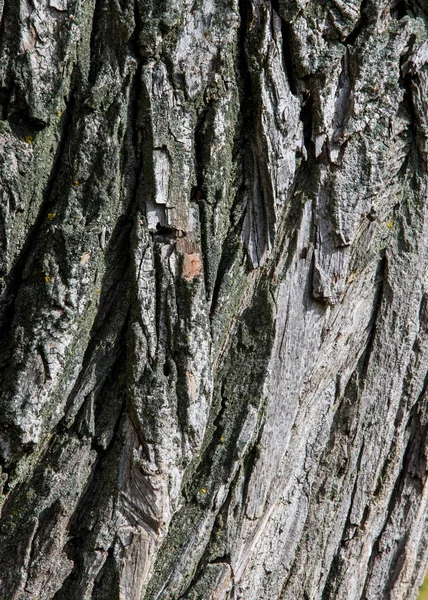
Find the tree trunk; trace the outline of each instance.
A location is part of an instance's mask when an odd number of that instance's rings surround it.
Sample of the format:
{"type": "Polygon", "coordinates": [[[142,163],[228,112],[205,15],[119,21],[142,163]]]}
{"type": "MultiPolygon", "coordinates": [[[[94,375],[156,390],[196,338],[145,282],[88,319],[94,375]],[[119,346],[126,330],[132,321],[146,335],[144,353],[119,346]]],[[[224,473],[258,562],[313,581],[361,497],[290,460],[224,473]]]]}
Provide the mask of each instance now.
{"type": "Polygon", "coordinates": [[[427,412],[428,360],[428,8],[420,0],[279,0],[135,0],[29,0],[0,0],[0,118],[1,254],[0,453],[1,459],[0,598],[7,600],[414,600],[428,562],[427,412]]]}

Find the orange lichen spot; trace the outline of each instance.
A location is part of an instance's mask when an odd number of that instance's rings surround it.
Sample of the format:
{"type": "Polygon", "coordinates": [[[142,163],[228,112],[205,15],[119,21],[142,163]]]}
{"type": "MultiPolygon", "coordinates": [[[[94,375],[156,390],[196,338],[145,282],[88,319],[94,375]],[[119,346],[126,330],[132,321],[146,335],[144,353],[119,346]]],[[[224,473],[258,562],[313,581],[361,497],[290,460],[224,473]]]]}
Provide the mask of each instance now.
{"type": "Polygon", "coordinates": [[[95,290],[96,294],[100,294],[101,293],[101,289],[98,288],[95,290]]]}
{"type": "Polygon", "coordinates": [[[80,183],[78,180],[74,180],[73,185],[77,187],[78,185],[79,187],[80,183]]]}
{"type": "Polygon", "coordinates": [[[33,137],[30,135],[29,135],[24,138],[26,143],[28,144],[32,144],[33,142],[33,137]]]}
{"type": "Polygon", "coordinates": [[[191,281],[196,277],[200,275],[202,271],[202,261],[200,255],[196,253],[192,253],[190,254],[184,254],[183,275],[186,280],[191,281]]]}
{"type": "Polygon", "coordinates": [[[57,114],[58,117],[61,117],[62,115],[62,111],[58,111],[57,114]]]}
{"type": "Polygon", "coordinates": [[[207,492],[208,491],[204,488],[201,488],[201,493],[206,494],[207,492]]]}
{"type": "Polygon", "coordinates": [[[56,215],[56,213],[48,213],[47,217],[49,221],[51,221],[55,219],[56,215]]]}
{"type": "Polygon", "coordinates": [[[219,443],[223,443],[225,441],[225,437],[223,436],[221,436],[219,441],[221,442],[219,443]]]}
{"type": "Polygon", "coordinates": [[[50,283],[51,281],[51,277],[48,275],[45,276],[45,281],[46,283],[50,283]]]}
{"type": "Polygon", "coordinates": [[[390,219],[387,223],[386,225],[389,230],[391,230],[394,226],[394,224],[392,220],[390,219]]]}

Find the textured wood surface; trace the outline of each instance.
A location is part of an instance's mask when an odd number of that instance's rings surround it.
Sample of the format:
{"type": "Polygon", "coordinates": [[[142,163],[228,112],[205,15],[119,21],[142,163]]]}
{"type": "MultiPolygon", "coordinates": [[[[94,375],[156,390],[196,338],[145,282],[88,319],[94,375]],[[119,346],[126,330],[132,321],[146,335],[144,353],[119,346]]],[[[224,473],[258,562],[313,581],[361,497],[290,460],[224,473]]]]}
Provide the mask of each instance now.
{"type": "Polygon", "coordinates": [[[428,270],[428,11],[423,0],[86,0],[0,0],[0,596],[1,600],[414,600],[428,564],[427,498],[428,270]]]}

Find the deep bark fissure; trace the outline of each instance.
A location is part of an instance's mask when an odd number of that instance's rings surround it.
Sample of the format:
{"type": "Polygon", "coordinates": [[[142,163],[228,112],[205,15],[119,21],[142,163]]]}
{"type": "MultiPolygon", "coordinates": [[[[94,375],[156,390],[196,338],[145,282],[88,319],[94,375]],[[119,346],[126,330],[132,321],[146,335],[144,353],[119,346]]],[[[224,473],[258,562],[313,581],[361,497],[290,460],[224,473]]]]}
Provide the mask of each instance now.
{"type": "Polygon", "coordinates": [[[410,0],[393,0],[392,4],[391,2],[390,13],[394,19],[399,20],[403,19],[406,15],[412,14],[412,6],[410,0]]]}
{"type": "Polygon", "coordinates": [[[358,478],[361,467],[365,447],[364,440],[360,446],[355,469],[355,476],[353,480],[353,485],[349,503],[349,507],[344,526],[340,544],[331,563],[322,594],[322,600],[330,600],[335,597],[335,594],[340,583],[337,576],[342,575],[343,579],[343,559],[340,555],[341,547],[345,546],[349,539],[346,534],[353,528],[357,528],[362,526],[362,524],[353,524],[351,521],[351,514],[358,486],[358,478]]]}
{"type": "MultiPolygon", "coordinates": [[[[21,278],[27,262],[36,245],[42,224],[46,221],[47,214],[52,208],[52,197],[55,191],[55,186],[68,148],[70,143],[71,132],[73,125],[74,113],[76,109],[74,94],[72,92],[65,112],[66,117],[61,128],[63,132],[60,137],[61,141],[58,147],[52,166],[41,204],[36,218],[29,230],[24,244],[11,269],[7,277],[8,281],[0,309],[0,327],[4,331],[7,326],[12,324],[13,318],[13,304],[19,289],[19,281],[21,278]]],[[[8,338],[5,335],[3,339],[8,338]]]]}
{"type": "Polygon", "coordinates": [[[369,23],[369,20],[366,11],[368,3],[368,0],[362,0],[360,7],[360,17],[354,29],[348,35],[344,41],[344,44],[354,46],[358,38],[362,33],[369,23]]]}
{"type": "MultiPolygon", "coordinates": [[[[398,478],[393,487],[392,493],[387,508],[387,512],[382,530],[377,537],[373,546],[368,567],[366,582],[361,595],[361,599],[365,598],[366,590],[368,586],[367,580],[369,580],[373,565],[377,557],[382,551],[379,547],[383,536],[387,528],[391,523],[391,518],[395,510],[403,500],[401,496],[405,485],[408,479],[416,478],[411,469],[412,464],[416,456],[420,455],[420,450],[424,445],[424,441],[428,432],[428,427],[426,423],[422,428],[418,418],[419,402],[417,402],[411,411],[409,417],[407,427],[411,424],[411,433],[403,457],[403,466],[399,473],[398,478]]],[[[406,547],[407,535],[401,539],[394,551],[392,574],[388,579],[388,586],[384,593],[389,593],[392,589],[400,571],[399,567],[404,559],[404,548],[406,547]]],[[[420,491],[422,491],[423,486],[422,482],[418,480],[420,491]]],[[[419,396],[423,398],[424,392],[419,396]]],[[[408,511],[412,508],[410,504],[408,511]]]]}
{"type": "Polygon", "coordinates": [[[367,374],[373,350],[376,337],[377,325],[378,320],[381,316],[382,306],[385,301],[384,296],[384,285],[386,276],[387,262],[386,253],[379,262],[377,278],[379,282],[374,300],[369,333],[363,354],[359,362],[360,366],[360,380],[363,382],[367,374]]]}

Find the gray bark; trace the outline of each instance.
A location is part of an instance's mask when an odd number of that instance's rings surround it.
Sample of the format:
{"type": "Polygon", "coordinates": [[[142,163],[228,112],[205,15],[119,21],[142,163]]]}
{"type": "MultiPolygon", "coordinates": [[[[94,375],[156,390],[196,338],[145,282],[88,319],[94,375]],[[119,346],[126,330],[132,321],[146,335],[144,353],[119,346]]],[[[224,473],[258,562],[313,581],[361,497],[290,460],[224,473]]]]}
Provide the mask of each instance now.
{"type": "Polygon", "coordinates": [[[0,598],[7,600],[402,600],[415,598],[428,562],[427,498],[428,270],[428,11],[423,0],[197,0],[47,0],[0,0],[0,243],[1,274],[0,409],[1,508],[0,531],[0,598]]]}

